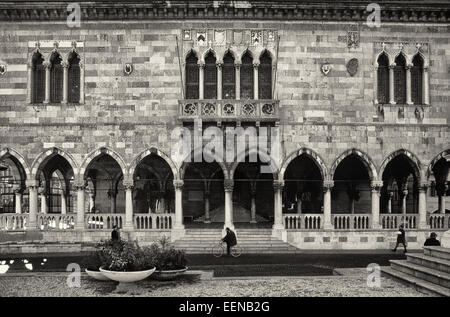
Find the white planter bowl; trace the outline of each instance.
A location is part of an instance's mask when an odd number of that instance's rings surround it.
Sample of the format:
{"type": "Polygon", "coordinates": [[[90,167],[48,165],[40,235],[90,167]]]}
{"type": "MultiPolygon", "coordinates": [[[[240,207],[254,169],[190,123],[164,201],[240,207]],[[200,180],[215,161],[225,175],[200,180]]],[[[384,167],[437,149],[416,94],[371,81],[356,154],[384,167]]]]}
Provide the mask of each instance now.
{"type": "Polygon", "coordinates": [[[177,270],[161,270],[155,271],[155,273],[152,277],[158,280],[172,280],[176,278],[178,276],[182,274],[186,271],[187,271],[188,267],[185,267],[185,268],[177,270]]]}
{"type": "Polygon", "coordinates": [[[136,282],[144,279],[150,276],[156,269],[157,268],[149,269],[151,270],[137,271],[132,271],[128,272],[120,271],[111,271],[100,268],[100,272],[101,271],[103,275],[112,280],[119,282],[127,283],[136,282]]]}
{"type": "Polygon", "coordinates": [[[85,270],[85,271],[88,275],[89,276],[97,280],[102,281],[108,281],[111,280],[102,273],[103,272],[97,271],[93,271],[86,269],[85,270]]]}

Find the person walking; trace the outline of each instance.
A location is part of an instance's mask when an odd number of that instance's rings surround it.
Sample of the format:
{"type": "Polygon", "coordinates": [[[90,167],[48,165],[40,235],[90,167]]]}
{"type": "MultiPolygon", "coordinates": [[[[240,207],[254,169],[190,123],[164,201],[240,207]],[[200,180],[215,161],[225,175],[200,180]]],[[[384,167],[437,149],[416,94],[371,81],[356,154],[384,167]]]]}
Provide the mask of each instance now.
{"type": "Polygon", "coordinates": [[[400,245],[398,244],[403,244],[404,249],[404,253],[408,252],[407,251],[406,244],[406,239],[405,234],[404,227],[405,226],[401,225],[399,226],[399,230],[397,234],[397,239],[395,248],[391,251],[396,252],[397,248],[400,245]]]}
{"type": "Polygon", "coordinates": [[[439,240],[437,240],[437,234],[434,232],[433,231],[430,235],[430,237],[425,241],[424,246],[441,246],[441,244],[439,240]]]}
{"type": "Polygon", "coordinates": [[[113,229],[111,233],[111,240],[115,241],[119,241],[120,239],[120,233],[118,228],[116,224],[115,226],[114,224],[113,229]]]}
{"type": "Polygon", "coordinates": [[[236,245],[237,245],[237,241],[235,233],[229,228],[227,226],[226,231],[226,236],[221,240],[227,244],[227,255],[230,255],[230,248],[236,245]]]}

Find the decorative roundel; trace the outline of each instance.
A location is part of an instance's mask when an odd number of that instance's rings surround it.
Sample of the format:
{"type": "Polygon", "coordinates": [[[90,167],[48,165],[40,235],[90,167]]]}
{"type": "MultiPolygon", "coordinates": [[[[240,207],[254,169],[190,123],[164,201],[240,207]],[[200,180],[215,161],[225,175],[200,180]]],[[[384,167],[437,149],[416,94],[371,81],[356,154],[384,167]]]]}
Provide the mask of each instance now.
{"type": "Polygon", "coordinates": [[[223,107],[223,113],[226,115],[234,115],[235,113],[235,109],[234,105],[230,104],[225,104],[223,107]]]}
{"type": "Polygon", "coordinates": [[[129,63],[126,63],[124,66],[124,72],[126,75],[130,75],[133,71],[133,65],[129,63]]]}
{"type": "Polygon", "coordinates": [[[275,110],[273,104],[264,104],[262,108],[262,112],[267,115],[273,115],[275,110]]]}
{"type": "Polygon", "coordinates": [[[203,115],[214,115],[216,111],[216,109],[215,105],[211,103],[208,103],[203,106],[203,115]]]}
{"type": "Polygon", "coordinates": [[[249,115],[254,115],[256,114],[256,110],[254,105],[252,104],[245,104],[242,109],[243,114],[246,115],[251,116],[249,115]]]}
{"type": "Polygon", "coordinates": [[[196,109],[197,109],[196,105],[192,103],[189,103],[184,106],[184,110],[183,110],[185,114],[189,115],[193,115],[196,114],[196,109]]]}
{"type": "Polygon", "coordinates": [[[5,64],[1,64],[0,67],[0,75],[4,75],[5,74],[7,70],[7,66],[5,64]]]}

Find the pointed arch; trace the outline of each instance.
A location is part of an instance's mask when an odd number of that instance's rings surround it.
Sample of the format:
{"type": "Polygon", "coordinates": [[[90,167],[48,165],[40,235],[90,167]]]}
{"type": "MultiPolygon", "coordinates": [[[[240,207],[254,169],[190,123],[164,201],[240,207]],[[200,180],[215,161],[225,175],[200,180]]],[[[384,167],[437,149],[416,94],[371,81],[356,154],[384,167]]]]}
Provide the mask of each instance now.
{"type": "Polygon", "coordinates": [[[418,157],[414,154],[408,150],[404,149],[400,149],[393,152],[386,157],[383,161],[380,167],[379,172],[378,174],[382,176],[386,168],[386,167],[391,160],[400,155],[403,155],[407,157],[414,171],[415,176],[419,182],[422,178],[421,177],[422,169],[422,165],[418,157]]]}
{"type": "Polygon", "coordinates": [[[261,161],[265,164],[267,163],[271,164],[272,168],[272,173],[274,181],[275,180],[279,178],[280,165],[279,162],[275,161],[271,156],[256,148],[252,148],[248,149],[248,147],[246,150],[241,152],[237,154],[230,169],[230,179],[234,179],[234,175],[237,168],[240,163],[245,163],[245,158],[251,154],[256,154],[260,157],[261,161]]]}
{"type": "MultiPolygon", "coordinates": [[[[182,161],[181,168],[180,166],[179,173],[179,179],[184,179],[184,175],[186,170],[190,163],[196,162],[194,160],[194,153],[200,152],[203,155],[205,155],[204,151],[203,153],[203,149],[201,146],[197,148],[192,150],[182,161]]],[[[213,156],[209,159],[213,159],[213,163],[217,163],[220,167],[223,173],[224,179],[229,179],[229,173],[227,165],[223,162],[223,158],[215,154],[213,154],[213,156]]]]}
{"type": "Polygon", "coordinates": [[[208,49],[203,56],[204,60],[204,83],[203,81],[204,89],[204,99],[217,99],[217,78],[218,74],[217,69],[217,57],[215,51],[211,49],[208,49]]]}
{"type": "Polygon", "coordinates": [[[360,150],[353,148],[344,152],[340,155],[335,160],[331,166],[329,176],[330,174],[330,177],[331,181],[334,177],[335,172],[339,164],[340,163],[347,157],[351,155],[354,155],[363,163],[367,170],[371,181],[375,181],[378,180],[378,175],[376,167],[372,160],[367,154],[360,150]]]}
{"type": "Polygon", "coordinates": [[[199,69],[198,65],[199,59],[198,52],[192,49],[188,51],[185,57],[185,71],[184,69],[185,75],[185,93],[186,99],[199,99],[199,69]]]}
{"type": "Polygon", "coordinates": [[[149,155],[153,154],[156,155],[165,161],[169,166],[172,172],[174,180],[175,179],[179,179],[179,173],[177,168],[175,164],[168,155],[158,149],[154,147],[149,148],[143,151],[137,156],[133,160],[128,170],[128,174],[131,178],[134,175],[136,168],[143,159],[149,155]]]}
{"type": "Polygon", "coordinates": [[[32,54],[30,62],[31,72],[32,73],[31,77],[30,88],[31,94],[30,103],[42,103],[45,98],[45,72],[44,57],[38,49],[32,54]]]}
{"type": "Polygon", "coordinates": [[[240,79],[240,95],[241,99],[254,99],[254,72],[253,67],[254,59],[253,55],[250,50],[245,50],[241,58],[240,79]]]}
{"type": "Polygon", "coordinates": [[[229,48],[223,56],[222,77],[222,93],[223,99],[236,99],[236,69],[235,65],[236,61],[236,57],[229,48]]]}
{"type": "Polygon", "coordinates": [[[428,180],[432,173],[434,167],[436,163],[440,160],[444,158],[445,159],[448,161],[450,161],[450,149],[446,149],[438,154],[432,159],[428,165],[428,167],[425,175],[427,179],[428,180]]]}
{"type": "Polygon", "coordinates": [[[389,101],[390,90],[389,85],[389,65],[390,65],[388,52],[382,51],[377,57],[375,64],[376,71],[377,99],[378,103],[387,104],[389,101]]]}
{"type": "Polygon", "coordinates": [[[86,170],[89,165],[94,159],[103,154],[106,154],[113,158],[118,164],[120,167],[125,179],[128,177],[128,172],[127,174],[128,169],[126,164],[124,160],[121,155],[112,149],[108,147],[102,147],[100,148],[95,150],[89,153],[83,161],[79,170],[78,176],[79,174],[80,178],[80,179],[84,179],[86,170]]]}
{"type": "Polygon", "coordinates": [[[322,180],[326,180],[328,176],[328,169],[324,161],[321,156],[311,149],[304,147],[290,153],[283,161],[278,178],[280,181],[284,180],[284,175],[289,165],[293,160],[302,155],[306,155],[307,157],[311,158],[318,168],[322,176],[322,180]]]}
{"type": "Polygon", "coordinates": [[[68,89],[68,103],[79,103],[80,101],[81,74],[81,68],[80,66],[81,62],[81,58],[76,50],[72,50],[67,56],[67,68],[68,66],[67,73],[68,71],[67,77],[68,81],[67,85],[68,89]]]}
{"type": "Polygon", "coordinates": [[[258,79],[258,99],[272,99],[272,80],[273,82],[272,73],[272,69],[274,61],[273,57],[269,50],[264,49],[259,56],[258,79]]]}
{"type": "Polygon", "coordinates": [[[205,60],[208,55],[212,54],[216,60],[218,59],[218,55],[216,51],[213,48],[209,47],[201,54],[200,62],[205,63],[206,63],[206,60],[205,60]]]}
{"type": "Polygon", "coordinates": [[[400,51],[395,57],[394,64],[395,64],[394,73],[394,99],[397,104],[405,104],[407,96],[406,95],[406,85],[407,87],[406,79],[407,81],[406,74],[406,68],[408,64],[409,66],[407,55],[400,51]]]}
{"type": "Polygon", "coordinates": [[[43,165],[49,160],[55,156],[58,155],[64,158],[68,162],[71,167],[75,176],[78,174],[79,168],[78,164],[71,154],[62,149],[58,147],[53,147],[48,149],[47,149],[40,153],[35,159],[32,164],[31,173],[31,179],[37,179],[39,176],[39,170],[42,170],[43,165]]]}
{"type": "Polygon", "coordinates": [[[0,151],[0,160],[3,158],[9,158],[15,163],[17,168],[18,168],[21,178],[21,182],[24,183],[27,179],[31,179],[31,169],[26,160],[24,156],[16,150],[15,149],[6,147],[0,151]]]}
{"type": "Polygon", "coordinates": [[[63,69],[62,62],[63,62],[61,54],[55,49],[51,54],[49,58],[50,68],[50,103],[60,103],[63,98],[63,69]]]}
{"type": "Polygon", "coordinates": [[[262,58],[264,54],[266,54],[270,57],[271,61],[271,66],[275,66],[274,65],[276,62],[276,55],[272,48],[266,47],[259,52],[258,56],[258,60],[260,63],[261,59],[261,56],[262,58]]]}
{"type": "Polygon", "coordinates": [[[412,60],[411,71],[410,69],[411,75],[411,100],[413,104],[423,104],[424,102],[423,98],[424,92],[423,81],[424,63],[424,59],[419,52],[413,56],[412,60]]]}

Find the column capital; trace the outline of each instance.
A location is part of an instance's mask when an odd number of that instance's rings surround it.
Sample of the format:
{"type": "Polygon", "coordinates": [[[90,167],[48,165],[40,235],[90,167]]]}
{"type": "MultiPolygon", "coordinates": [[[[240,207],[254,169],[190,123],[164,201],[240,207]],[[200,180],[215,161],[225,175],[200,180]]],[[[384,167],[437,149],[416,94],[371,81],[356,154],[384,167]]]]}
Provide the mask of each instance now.
{"type": "Polygon", "coordinates": [[[34,179],[29,179],[29,180],[27,179],[25,183],[26,185],[26,187],[31,188],[37,189],[39,186],[39,181],[34,179]]]}
{"type": "Polygon", "coordinates": [[[284,186],[284,180],[274,180],[273,182],[273,186],[274,190],[282,190],[284,186]]]}
{"type": "Polygon", "coordinates": [[[205,63],[200,61],[197,63],[197,64],[200,69],[203,69],[205,67],[205,63]]]}
{"type": "Polygon", "coordinates": [[[232,192],[234,187],[234,180],[227,179],[225,180],[224,181],[224,190],[227,192],[232,192]]]}
{"type": "Polygon", "coordinates": [[[325,191],[327,190],[331,190],[332,187],[334,187],[334,181],[330,180],[327,180],[323,181],[323,186],[325,191]]]}
{"type": "Polygon", "coordinates": [[[428,66],[424,66],[423,69],[424,72],[428,72],[429,68],[428,66]]]}
{"type": "Polygon", "coordinates": [[[52,64],[48,61],[45,61],[41,64],[43,65],[45,69],[50,69],[52,64]]]}
{"type": "Polygon", "coordinates": [[[425,181],[421,182],[418,185],[418,190],[421,191],[426,191],[430,185],[429,182],[425,181]]]}
{"type": "Polygon", "coordinates": [[[240,68],[242,65],[242,63],[240,62],[235,62],[234,64],[235,68],[240,68]]]}
{"type": "Polygon", "coordinates": [[[19,184],[16,184],[12,186],[12,189],[15,194],[22,194],[24,190],[23,186],[19,184]]]}
{"type": "Polygon", "coordinates": [[[61,61],[61,66],[66,69],[69,67],[69,63],[66,61],[61,61]]]}
{"type": "Polygon", "coordinates": [[[396,63],[391,64],[389,65],[389,69],[395,69],[396,65],[396,63]]]}
{"type": "Polygon", "coordinates": [[[182,180],[173,180],[173,184],[176,190],[177,189],[182,189],[184,184],[184,181],[182,180]]]}
{"type": "Polygon", "coordinates": [[[372,191],[375,191],[379,192],[380,190],[383,186],[383,181],[371,181],[371,186],[370,184],[372,191]]]}
{"type": "Polygon", "coordinates": [[[258,68],[260,64],[259,62],[254,62],[253,65],[254,68],[258,68]]]}
{"type": "Polygon", "coordinates": [[[108,196],[109,198],[114,197],[116,196],[118,191],[113,189],[109,189],[107,193],[108,193],[108,196]]]}
{"type": "Polygon", "coordinates": [[[134,186],[134,184],[133,180],[123,180],[123,186],[125,189],[126,190],[132,190],[134,186]]]}
{"type": "Polygon", "coordinates": [[[223,66],[223,62],[221,61],[217,61],[216,64],[217,67],[220,68],[223,66]]]}

